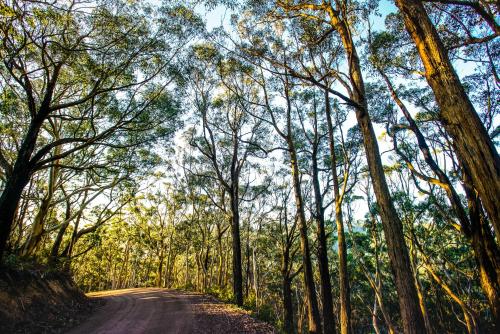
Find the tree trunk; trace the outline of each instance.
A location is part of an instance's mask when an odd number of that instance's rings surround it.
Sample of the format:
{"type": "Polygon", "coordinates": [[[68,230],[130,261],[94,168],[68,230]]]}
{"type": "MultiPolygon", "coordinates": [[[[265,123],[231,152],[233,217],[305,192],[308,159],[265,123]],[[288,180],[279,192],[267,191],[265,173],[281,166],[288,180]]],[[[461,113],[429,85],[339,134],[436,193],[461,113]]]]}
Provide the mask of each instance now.
{"type": "Polygon", "coordinates": [[[304,331],[303,329],[305,321],[306,312],[307,306],[305,298],[301,301],[299,297],[299,295],[297,292],[296,296],[297,301],[297,305],[299,305],[298,310],[297,329],[298,334],[302,334],[304,331]]]}
{"type": "Polygon", "coordinates": [[[403,227],[393,204],[386,181],[376,139],[371,122],[367,113],[363,113],[357,112],[358,121],[361,127],[364,139],[365,149],[374,190],[376,196],[386,240],[390,260],[394,275],[405,333],[411,334],[416,333],[425,333],[424,320],[418,302],[418,298],[416,288],[414,284],[412,271],[407,249],[404,238],[403,227]]]}
{"type": "Polygon", "coordinates": [[[248,298],[248,295],[251,283],[253,278],[251,273],[250,264],[250,247],[249,243],[250,229],[250,223],[248,223],[247,225],[246,246],[245,244],[246,251],[245,249],[246,257],[246,265],[245,274],[246,278],[245,285],[245,298],[248,298]]]}
{"type": "Polygon", "coordinates": [[[63,240],[64,235],[68,227],[70,222],[71,210],[71,203],[68,197],[66,197],[66,211],[64,221],[59,230],[50,253],[49,263],[53,265],[57,264],[58,260],[59,252],[61,244],[63,240]]]}
{"type": "Polygon", "coordinates": [[[345,238],[342,210],[342,199],[340,193],[340,187],[336,168],[337,162],[334,140],[334,131],[332,122],[330,101],[328,92],[326,90],[325,95],[325,107],[328,131],[328,135],[331,161],[331,165],[334,190],[335,216],[338,239],[339,273],[340,307],[340,330],[341,334],[347,334],[352,333],[351,322],[350,291],[347,264],[347,248],[345,238]]]}
{"type": "Polygon", "coordinates": [[[498,196],[500,192],[500,158],[496,149],[484,126],[469,99],[450,61],[446,50],[421,1],[417,0],[396,0],[396,4],[403,15],[405,26],[415,43],[425,68],[425,76],[436,97],[436,101],[440,109],[439,118],[444,127],[453,140],[458,157],[470,172],[474,188],[476,189],[494,227],[497,237],[500,238],[500,202],[498,196]]]}
{"type": "MultiPolygon", "coordinates": [[[[286,135],[281,134],[286,141],[289,155],[293,189],[294,189],[295,204],[300,236],[300,243],[302,254],[304,286],[305,292],[305,303],[307,306],[308,328],[309,333],[316,334],[321,331],[321,320],[318,305],[311,257],[308,236],[308,230],[302,194],[300,177],[296,149],[293,139],[291,114],[292,110],[292,106],[290,98],[288,75],[285,75],[284,82],[284,91],[287,105],[286,112],[286,135]]],[[[278,126],[274,124],[275,128],[278,126]]]]}
{"type": "Polygon", "coordinates": [[[159,257],[159,262],[157,270],[157,280],[156,284],[158,288],[161,288],[162,286],[163,265],[164,260],[163,255],[162,253],[159,257]]]}
{"type": "Polygon", "coordinates": [[[14,171],[11,177],[6,181],[4,189],[0,197],[0,263],[1,263],[10,234],[15,216],[17,206],[20,200],[22,192],[27,183],[29,182],[30,174],[28,170],[24,168],[18,168],[22,171],[14,171]]]}
{"type": "Polygon", "coordinates": [[[34,219],[33,224],[30,235],[25,242],[21,251],[21,256],[28,257],[33,255],[41,239],[44,232],[44,224],[49,211],[52,198],[50,191],[44,197],[41,202],[39,209],[34,219]]]}
{"type": "Polygon", "coordinates": [[[233,271],[233,291],[236,303],[239,307],[243,305],[243,283],[242,274],[241,251],[240,231],[239,218],[239,202],[238,187],[236,182],[236,186],[234,183],[231,193],[230,203],[231,207],[231,227],[232,235],[233,271]]]}
{"type": "MultiPolygon", "coordinates": [[[[44,227],[47,216],[50,212],[50,208],[53,196],[56,189],[59,175],[60,167],[56,166],[52,166],[49,171],[48,188],[47,192],[43,198],[40,206],[34,221],[30,236],[28,238],[22,250],[21,255],[24,256],[29,256],[33,255],[37,248],[42,238],[44,231],[44,227]]],[[[61,153],[61,147],[57,146],[54,150],[54,154],[57,155],[61,153]]],[[[56,133],[55,140],[59,140],[59,136],[56,133]]]]}
{"type": "Polygon", "coordinates": [[[223,287],[224,287],[228,286],[229,276],[229,269],[231,261],[230,263],[229,259],[229,244],[230,240],[229,236],[228,236],[225,243],[228,250],[225,254],[224,258],[224,262],[223,281],[223,287]]]}
{"type": "Polygon", "coordinates": [[[188,244],[186,248],[185,259],[185,283],[184,285],[186,290],[188,288],[188,284],[190,280],[189,277],[189,254],[190,244],[188,244]]]}
{"type": "Polygon", "coordinates": [[[499,263],[500,257],[495,242],[490,234],[490,230],[483,222],[479,222],[481,226],[474,230],[472,237],[472,246],[474,250],[476,262],[478,264],[479,270],[480,284],[484,293],[487,298],[488,302],[496,328],[500,328],[500,284],[499,280],[500,276],[499,263]]]}
{"type": "Polygon", "coordinates": [[[203,292],[206,292],[209,285],[209,259],[210,247],[208,243],[207,244],[206,249],[204,253],[203,260],[203,271],[204,275],[203,284],[203,292]]]}
{"type": "MultiPolygon", "coordinates": [[[[22,201],[22,205],[16,209],[15,218],[15,222],[17,229],[17,237],[15,241],[7,246],[14,250],[20,250],[21,246],[21,241],[23,240],[24,232],[24,220],[27,214],[30,200],[26,199],[26,200],[22,201]]],[[[31,192],[33,186],[33,182],[34,181],[30,180],[27,192],[28,196],[31,192]]]]}
{"type": "Polygon", "coordinates": [[[291,334],[295,332],[293,321],[293,309],[292,294],[291,279],[284,275],[282,279],[283,299],[283,308],[284,316],[283,329],[285,333],[289,333],[291,334]]]}
{"type": "Polygon", "coordinates": [[[283,200],[283,217],[280,212],[280,225],[282,225],[286,234],[281,249],[282,254],[281,261],[282,288],[283,298],[283,310],[284,314],[283,321],[283,326],[284,332],[292,334],[296,332],[294,325],[294,310],[293,305],[292,284],[293,278],[298,274],[298,270],[295,274],[291,273],[293,265],[293,258],[295,253],[291,250],[294,244],[294,237],[296,225],[296,221],[294,221],[293,228],[289,229],[288,226],[288,216],[287,203],[290,196],[286,196],[283,200]]]}
{"type": "Polygon", "coordinates": [[[321,323],[317,300],[313,272],[311,257],[307,232],[307,224],[305,216],[304,205],[303,201],[296,153],[295,146],[291,138],[289,136],[288,145],[291,162],[292,175],[298,219],[300,236],[300,240],[302,255],[304,281],[304,285],[306,296],[308,323],[308,327],[309,333],[314,334],[320,333],[321,323]]]}
{"type": "MultiPolygon", "coordinates": [[[[411,238],[410,243],[410,258],[412,262],[414,277],[415,285],[417,289],[417,293],[420,306],[424,320],[426,330],[428,334],[434,333],[428,313],[427,308],[425,302],[425,298],[423,289],[419,279],[418,272],[418,262],[417,264],[418,259],[417,252],[416,248],[414,244],[414,238],[411,238]]],[[[415,236],[413,226],[411,226],[412,232],[412,236],[415,236]]],[[[410,224],[414,224],[411,221],[410,224]]]]}
{"type": "Polygon", "coordinates": [[[377,301],[375,296],[373,304],[372,319],[372,325],[375,332],[375,334],[380,334],[380,330],[378,326],[377,317],[377,301]]]}
{"type": "Polygon", "coordinates": [[[252,275],[253,279],[253,286],[255,297],[255,306],[258,311],[259,305],[259,297],[260,299],[259,290],[259,282],[258,275],[257,260],[256,256],[255,247],[253,247],[252,250],[252,265],[253,271],[252,275]]]}
{"type": "Polygon", "coordinates": [[[218,274],[217,281],[217,285],[221,288],[222,288],[223,282],[223,272],[224,260],[223,247],[222,242],[223,234],[220,230],[220,228],[218,225],[217,244],[219,256],[218,274]]]}
{"type": "Polygon", "coordinates": [[[394,276],[402,318],[404,333],[409,334],[425,333],[425,326],[423,317],[419,306],[417,292],[413,279],[413,275],[407,247],[405,243],[402,224],[392,201],[385,177],[377,141],[368,111],[365,90],[359,58],[349,30],[345,22],[339,19],[338,15],[331,7],[330,16],[333,25],[339,33],[348,58],[350,82],[352,87],[351,94],[352,100],[357,103],[356,112],[356,117],[363,137],[363,141],[370,174],[379,209],[387,245],[389,257],[394,276]]]}
{"type": "Polygon", "coordinates": [[[0,265],[2,262],[3,256],[10,234],[14,220],[17,207],[20,201],[23,189],[28,183],[32,173],[33,166],[30,162],[36,143],[40,129],[48,113],[48,104],[52,95],[50,93],[43,102],[43,106],[31,121],[30,125],[21,145],[11,173],[5,182],[4,188],[0,197],[0,265]]]}
{"type": "MultiPolygon", "coordinates": [[[[65,257],[66,261],[63,268],[64,270],[69,272],[71,264],[71,258],[73,251],[74,246],[78,239],[78,232],[79,224],[83,214],[83,210],[81,208],[76,218],[72,235],[61,255],[61,257],[65,257]]],[[[84,202],[87,196],[87,192],[85,192],[84,198],[84,202]]]]}
{"type": "Polygon", "coordinates": [[[328,262],[327,243],[325,229],[324,211],[321,191],[319,181],[319,176],[317,158],[318,143],[316,142],[313,146],[313,152],[311,157],[312,161],[312,181],[315,199],[317,229],[318,251],[318,263],[320,274],[322,303],[323,325],[323,334],[331,334],[335,333],[335,321],[333,309],[333,299],[328,262]]]}
{"type": "Polygon", "coordinates": [[[471,231],[470,240],[474,253],[475,259],[479,269],[480,284],[489,304],[492,313],[493,321],[497,329],[500,328],[500,252],[488,225],[485,220],[477,194],[470,186],[470,178],[466,169],[463,169],[464,187],[468,203],[471,226],[471,231]]]}
{"type": "Polygon", "coordinates": [[[68,226],[69,226],[69,220],[66,220],[61,226],[58,232],[58,234],[54,242],[53,246],[51,250],[50,258],[50,262],[54,265],[57,261],[60,248],[63,238],[68,226]]]}

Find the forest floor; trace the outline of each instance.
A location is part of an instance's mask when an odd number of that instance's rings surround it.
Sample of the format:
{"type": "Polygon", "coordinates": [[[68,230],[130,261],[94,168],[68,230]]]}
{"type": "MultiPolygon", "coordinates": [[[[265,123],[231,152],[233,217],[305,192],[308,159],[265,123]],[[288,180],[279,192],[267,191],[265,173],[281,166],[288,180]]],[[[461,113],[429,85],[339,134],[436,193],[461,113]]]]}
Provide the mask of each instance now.
{"type": "Polygon", "coordinates": [[[106,333],[110,334],[127,333],[131,334],[148,333],[152,334],[167,333],[197,334],[202,333],[276,333],[272,326],[254,319],[245,311],[223,303],[210,296],[195,293],[183,292],[154,288],[137,288],[93,293],[87,295],[93,299],[105,301],[88,319],[75,328],[69,331],[68,334],[106,333]]]}

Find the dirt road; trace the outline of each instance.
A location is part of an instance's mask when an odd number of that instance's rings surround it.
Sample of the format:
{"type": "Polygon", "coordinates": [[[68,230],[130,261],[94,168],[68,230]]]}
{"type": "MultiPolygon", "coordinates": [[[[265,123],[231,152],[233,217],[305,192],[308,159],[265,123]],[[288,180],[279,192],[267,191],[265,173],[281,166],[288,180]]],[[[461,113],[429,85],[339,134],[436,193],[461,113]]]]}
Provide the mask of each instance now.
{"type": "Polygon", "coordinates": [[[273,333],[272,327],[264,323],[258,322],[242,311],[233,309],[208,296],[197,294],[183,293],[164,289],[146,288],[131,289],[108,291],[90,294],[91,298],[101,298],[105,300],[105,304],[101,307],[89,318],[77,327],[68,332],[68,334],[137,334],[141,333],[156,334],[163,333],[167,334],[174,333],[191,334],[206,333],[273,333]]]}
{"type": "Polygon", "coordinates": [[[89,295],[94,298],[103,298],[107,301],[104,306],[96,311],[88,320],[76,328],[69,332],[69,334],[79,334],[100,333],[112,334],[131,333],[129,334],[149,333],[153,334],[160,333],[189,333],[192,331],[193,319],[193,314],[190,306],[185,297],[178,293],[161,289],[132,289],[108,291],[89,295]]]}

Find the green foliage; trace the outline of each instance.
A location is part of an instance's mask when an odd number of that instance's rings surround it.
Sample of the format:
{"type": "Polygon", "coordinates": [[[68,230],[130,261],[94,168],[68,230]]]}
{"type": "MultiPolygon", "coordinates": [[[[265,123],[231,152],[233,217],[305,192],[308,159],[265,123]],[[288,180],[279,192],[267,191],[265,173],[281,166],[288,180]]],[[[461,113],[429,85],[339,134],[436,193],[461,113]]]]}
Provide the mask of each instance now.
{"type": "Polygon", "coordinates": [[[229,287],[220,289],[222,288],[215,286],[214,287],[210,287],[206,292],[206,293],[211,295],[224,302],[233,303],[234,301],[234,296],[231,289],[229,287]]]}
{"type": "MultiPolygon", "coordinates": [[[[36,271],[40,263],[70,272],[85,292],[147,285],[208,293],[225,302],[235,302],[232,287],[232,218],[238,213],[246,309],[255,317],[281,327],[284,323],[283,279],[290,279],[295,328],[305,299],[295,193],[290,167],[290,141],[295,149],[316,287],[320,276],[318,266],[317,203],[323,204],[330,275],[337,311],[339,291],[339,259],[332,172],[336,173],[344,196],[340,208],[344,217],[353,328],[360,333],[372,332],[374,317],[381,332],[388,332],[388,325],[380,310],[381,304],[398,332],[401,328],[399,304],[380,217],[385,208],[376,202],[368,166],[365,158],[363,129],[356,120],[368,111],[376,135],[391,198],[402,224],[413,272],[420,286],[431,323],[438,332],[463,331],[463,317],[457,304],[429,273],[429,265],[473,313],[485,333],[491,326],[491,314],[479,281],[479,273],[471,238],[457,230],[458,220],[445,189],[439,186],[436,171],[428,164],[430,156],[457,190],[459,201],[469,215],[472,203],[466,196],[466,167],[457,160],[453,143],[439,121],[440,110],[424,77],[422,62],[399,13],[385,13],[376,1],[344,1],[338,10],[351,32],[361,64],[368,110],[356,111],[352,99],[363,92],[354,86],[349,57],[327,11],[308,9],[295,10],[271,1],[163,1],[161,5],[137,1],[112,0],[95,2],[75,1],[73,8],[65,1],[47,2],[33,1],[0,3],[2,41],[0,73],[0,190],[18,174],[11,172],[16,165],[31,167],[17,210],[4,266],[36,271]],[[232,25],[207,33],[200,4],[207,10],[226,8],[232,25]],[[31,128],[39,124],[32,151],[24,157],[19,153],[31,128]],[[329,142],[326,108],[325,84],[329,90],[333,143],[329,142]],[[421,135],[418,140],[411,121],[396,102],[395,94],[406,107],[421,135]],[[321,200],[314,199],[313,167],[318,176],[321,200]],[[385,26],[369,25],[380,17],[385,18],[385,26]],[[27,252],[28,241],[36,239],[34,249],[27,252]],[[34,222],[42,216],[39,235],[34,222]],[[422,136],[430,151],[422,150],[422,136]],[[337,163],[332,167],[331,146],[337,163]],[[54,91],[47,94],[52,77],[54,91]]],[[[490,29],[474,11],[455,4],[427,4],[427,10],[488,133],[498,143],[498,79],[496,74],[498,39],[489,37],[490,29]]],[[[481,235],[492,231],[487,216],[481,215],[486,227],[481,235]]],[[[307,328],[303,313],[301,328],[307,328]]]]}

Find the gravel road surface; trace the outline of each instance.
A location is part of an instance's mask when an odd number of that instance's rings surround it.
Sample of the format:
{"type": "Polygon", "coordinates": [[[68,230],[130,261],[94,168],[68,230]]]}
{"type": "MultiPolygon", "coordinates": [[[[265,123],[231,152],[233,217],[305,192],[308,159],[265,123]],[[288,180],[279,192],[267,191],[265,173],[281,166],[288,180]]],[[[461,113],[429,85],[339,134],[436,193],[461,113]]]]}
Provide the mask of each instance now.
{"type": "Polygon", "coordinates": [[[260,333],[265,334],[274,333],[274,329],[269,325],[251,318],[246,312],[222,303],[210,296],[192,293],[186,293],[164,289],[154,288],[129,289],[108,291],[88,294],[90,298],[104,299],[105,303],[100,307],[85,321],[68,332],[68,334],[171,334],[177,333],[188,334],[215,333],[219,334],[242,333],[260,333]]]}

